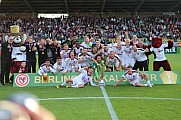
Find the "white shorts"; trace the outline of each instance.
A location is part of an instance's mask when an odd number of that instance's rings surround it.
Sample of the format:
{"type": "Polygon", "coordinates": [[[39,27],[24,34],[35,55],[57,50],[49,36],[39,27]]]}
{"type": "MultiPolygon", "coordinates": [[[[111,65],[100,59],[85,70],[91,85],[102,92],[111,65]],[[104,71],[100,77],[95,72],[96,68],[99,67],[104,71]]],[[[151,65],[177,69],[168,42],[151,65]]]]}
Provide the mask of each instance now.
{"type": "Polygon", "coordinates": [[[134,67],[135,61],[136,60],[125,60],[124,62],[124,66],[128,67],[130,64],[133,68],[134,67]]]}
{"type": "Polygon", "coordinates": [[[80,79],[81,80],[73,78],[71,80],[73,81],[73,85],[77,85],[84,84],[84,82],[80,79]]]}
{"type": "Polygon", "coordinates": [[[137,83],[142,81],[142,79],[140,75],[138,78],[130,83],[131,84],[134,86],[136,86],[136,82],[137,83]]]}

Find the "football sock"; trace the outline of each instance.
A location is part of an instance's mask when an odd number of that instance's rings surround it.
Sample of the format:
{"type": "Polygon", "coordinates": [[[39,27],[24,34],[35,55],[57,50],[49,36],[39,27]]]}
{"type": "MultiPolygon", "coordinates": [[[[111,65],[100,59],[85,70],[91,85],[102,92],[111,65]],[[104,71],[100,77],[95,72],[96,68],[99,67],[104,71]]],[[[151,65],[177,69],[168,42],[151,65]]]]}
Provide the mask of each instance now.
{"type": "Polygon", "coordinates": [[[74,86],[70,86],[73,88],[78,88],[78,85],[72,85],[74,86]]]}
{"type": "Polygon", "coordinates": [[[149,84],[150,86],[150,81],[148,79],[147,84],[149,84]]]}
{"type": "Polygon", "coordinates": [[[61,85],[62,86],[64,86],[68,83],[65,82],[64,81],[61,85]]]}

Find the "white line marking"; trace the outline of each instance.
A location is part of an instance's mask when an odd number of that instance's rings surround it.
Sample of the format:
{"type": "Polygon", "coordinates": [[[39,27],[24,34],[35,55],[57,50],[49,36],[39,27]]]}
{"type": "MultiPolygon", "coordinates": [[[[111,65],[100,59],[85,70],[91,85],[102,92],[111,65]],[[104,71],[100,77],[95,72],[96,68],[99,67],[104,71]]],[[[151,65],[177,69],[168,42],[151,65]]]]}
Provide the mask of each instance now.
{"type": "Polygon", "coordinates": [[[105,101],[107,106],[112,119],[113,120],[119,120],[115,112],[110,100],[108,95],[107,94],[105,89],[104,86],[100,86],[100,87],[102,91],[102,93],[104,96],[105,101]]]}
{"type": "MultiPolygon", "coordinates": [[[[181,101],[181,98],[161,98],[147,97],[108,97],[111,99],[131,99],[146,100],[168,100],[177,101],[181,101]]],[[[65,98],[47,98],[37,99],[41,101],[58,100],[74,100],[89,99],[104,99],[104,97],[69,97],[65,98]]]]}

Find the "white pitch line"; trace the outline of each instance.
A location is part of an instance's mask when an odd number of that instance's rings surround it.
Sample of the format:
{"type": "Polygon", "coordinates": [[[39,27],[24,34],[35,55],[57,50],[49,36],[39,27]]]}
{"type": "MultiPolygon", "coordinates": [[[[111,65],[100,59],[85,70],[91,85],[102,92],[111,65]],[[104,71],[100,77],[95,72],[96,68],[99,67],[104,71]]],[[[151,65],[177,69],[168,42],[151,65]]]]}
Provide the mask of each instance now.
{"type": "Polygon", "coordinates": [[[108,108],[109,112],[111,116],[111,119],[114,120],[119,120],[115,112],[110,100],[108,95],[107,94],[105,89],[104,86],[100,86],[101,89],[104,96],[105,101],[108,108]]]}
{"type": "MultiPolygon", "coordinates": [[[[109,97],[109,99],[131,99],[146,100],[168,100],[177,101],[181,101],[181,98],[161,98],[147,97],[109,97]]],[[[89,99],[104,99],[104,97],[69,97],[65,98],[47,98],[37,99],[41,101],[58,100],[74,100],[89,99]]]]}

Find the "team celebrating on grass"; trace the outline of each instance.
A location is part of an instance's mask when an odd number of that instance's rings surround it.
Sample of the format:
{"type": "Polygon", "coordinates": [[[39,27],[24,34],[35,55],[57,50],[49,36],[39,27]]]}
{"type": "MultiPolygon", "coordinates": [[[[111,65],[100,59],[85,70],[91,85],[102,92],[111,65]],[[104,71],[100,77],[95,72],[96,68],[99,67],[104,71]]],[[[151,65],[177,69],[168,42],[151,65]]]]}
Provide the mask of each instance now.
{"type": "Polygon", "coordinates": [[[154,71],[159,71],[160,67],[163,67],[164,70],[171,71],[170,65],[165,56],[164,51],[165,48],[170,48],[173,46],[173,42],[169,41],[165,43],[162,43],[162,39],[159,38],[160,34],[153,34],[156,36],[150,36],[151,43],[145,45],[142,40],[138,40],[138,35],[133,33],[137,33],[136,28],[129,30],[127,27],[124,31],[120,30],[116,35],[116,39],[115,43],[109,43],[105,40],[98,34],[97,36],[93,36],[89,34],[84,34],[84,36],[75,33],[70,36],[70,38],[63,41],[58,38],[51,36],[41,37],[35,41],[34,35],[29,35],[25,41],[21,40],[21,36],[9,36],[7,41],[3,40],[3,35],[0,36],[2,61],[1,62],[2,67],[1,74],[1,85],[9,84],[14,78],[14,73],[36,73],[36,54],[38,54],[38,67],[39,65],[38,74],[41,76],[47,75],[47,73],[60,73],[65,74],[69,72],[81,72],[76,78],[72,78],[57,86],[57,88],[64,86],[69,83],[71,83],[71,86],[67,86],[67,88],[71,87],[76,88],[83,88],[86,83],[91,83],[89,84],[93,86],[98,86],[93,83],[93,77],[92,77],[95,73],[95,68],[97,71],[100,66],[105,66],[104,72],[111,72],[124,70],[125,74],[121,78],[114,86],[116,86],[120,83],[126,78],[132,86],[147,86],[152,87],[152,86],[145,73],[139,71],[148,71],[149,58],[148,56],[153,53],[155,58],[154,60],[153,67],[154,71]],[[142,84],[140,80],[147,80],[147,84],[142,84]],[[9,80],[10,71],[12,75],[9,80]],[[83,40],[79,39],[83,36],[83,40]]]}

